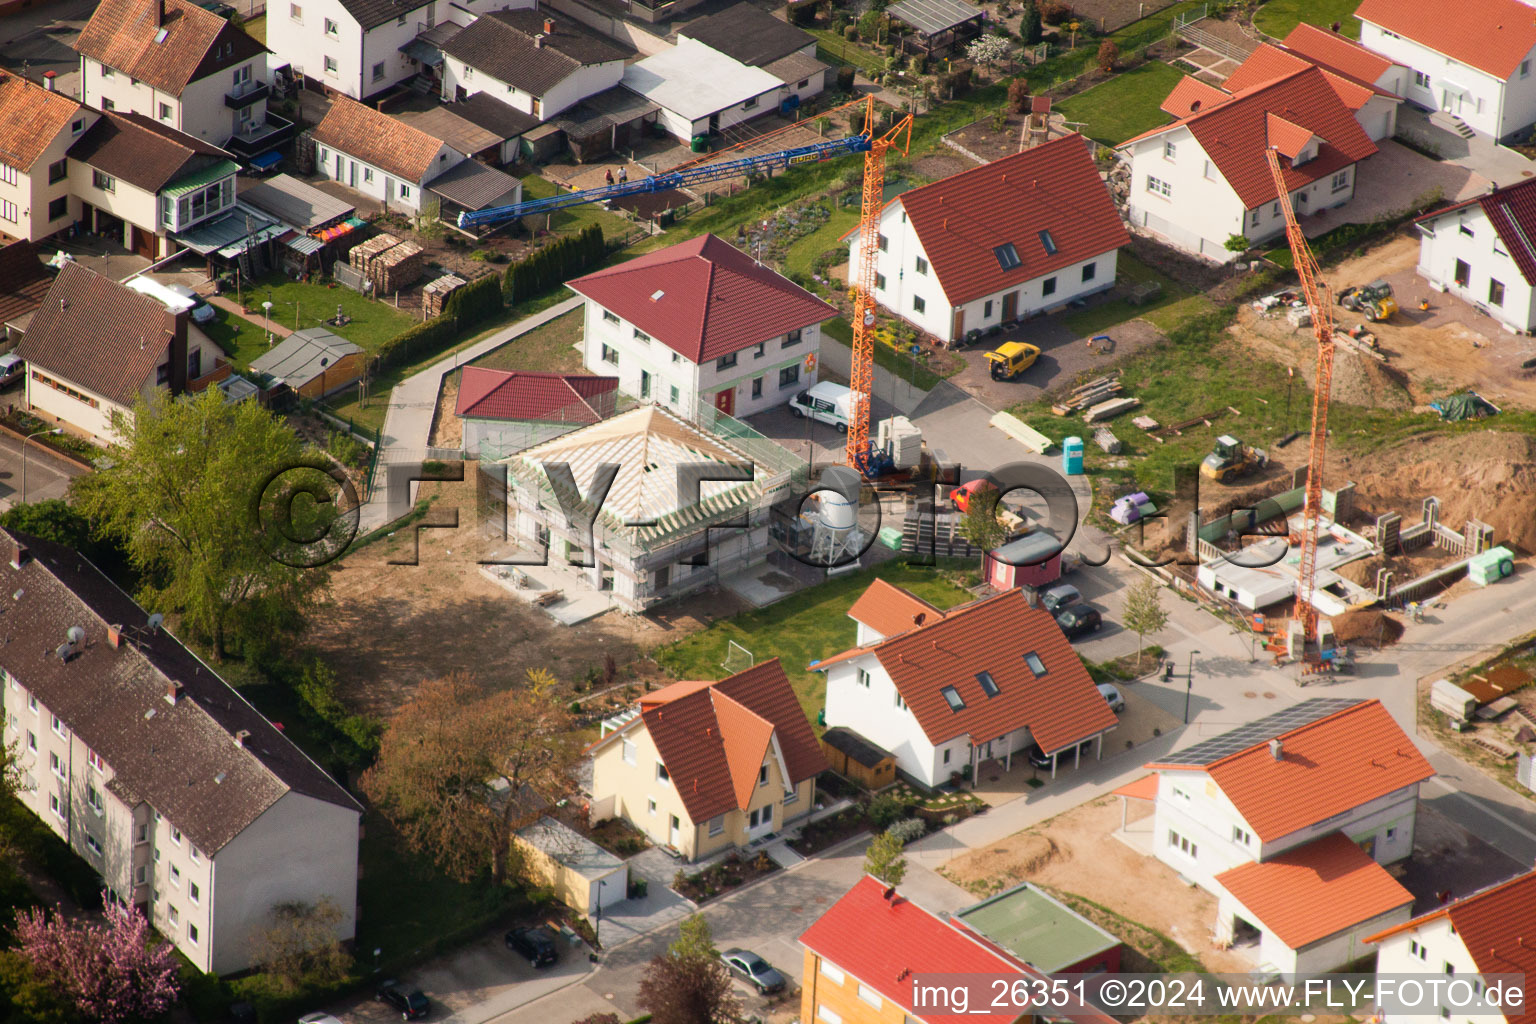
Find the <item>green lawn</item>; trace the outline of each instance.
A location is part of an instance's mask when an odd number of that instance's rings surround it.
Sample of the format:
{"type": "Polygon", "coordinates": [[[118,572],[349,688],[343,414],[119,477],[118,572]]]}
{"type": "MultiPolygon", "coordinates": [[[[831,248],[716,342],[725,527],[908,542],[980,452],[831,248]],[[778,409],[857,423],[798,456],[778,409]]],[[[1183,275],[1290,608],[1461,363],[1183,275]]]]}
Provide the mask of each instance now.
{"type": "Polygon", "coordinates": [[[1081,338],[1105,332],[1117,325],[1136,318],[1145,319],[1165,333],[1172,331],[1185,321],[1213,310],[1214,306],[1205,296],[1195,293],[1143,263],[1127,250],[1120,250],[1117,263],[1117,281],[1125,282],[1161,281],[1162,291],[1158,297],[1138,307],[1123,299],[1113,299],[1063,317],[1063,323],[1081,338]]]}
{"type": "Polygon", "coordinates": [[[240,26],[243,30],[258,42],[265,45],[266,37],[266,14],[257,17],[244,22],[240,26]]]}
{"type": "Polygon", "coordinates": [[[1282,39],[1302,21],[1327,30],[1335,21],[1341,24],[1340,34],[1352,39],[1359,39],[1361,23],[1353,16],[1359,0],[1268,0],[1254,15],[1254,26],[1272,37],[1282,39]]]}
{"type": "Polygon", "coordinates": [[[720,679],[730,640],[751,651],[755,664],[778,656],[808,717],[814,722],[824,703],[825,677],[806,668],[811,661],[831,656],[853,645],[857,628],[845,613],[876,576],[912,592],[943,609],[970,599],[972,595],[947,580],[937,569],[892,561],[875,568],[833,579],[767,607],[715,623],[703,632],[657,650],[656,657],[662,667],[679,679],[720,679]]]}
{"type": "Polygon", "coordinates": [[[1142,132],[1165,123],[1168,119],[1158,107],[1185,73],[1164,62],[1148,62],[1057,104],[1054,108],[1070,121],[1083,123],[1082,133],[1106,145],[1116,145],[1142,132]]]}
{"type": "MultiPolygon", "coordinates": [[[[936,386],[943,377],[928,366],[909,357],[896,352],[888,345],[877,342],[873,345],[875,363],[921,390],[927,391],[936,386]]],[[[839,317],[823,323],[823,337],[852,349],[852,327],[845,318],[839,317]]],[[[957,364],[956,371],[963,364],[957,364]]]]}
{"type": "Polygon", "coordinates": [[[385,302],[373,300],[344,287],[297,282],[275,275],[245,286],[240,293],[240,299],[247,309],[261,310],[264,302],[272,301],[271,315],[273,322],[291,330],[322,326],[372,352],[416,321],[410,313],[397,310],[385,302]],[[341,327],[331,327],[324,322],[335,317],[338,305],[353,321],[341,327]]]}
{"type": "Polygon", "coordinates": [[[499,369],[569,373],[582,372],[582,354],[574,347],[583,337],[583,311],[578,308],[512,340],[473,361],[470,365],[499,369]]]}
{"type": "Polygon", "coordinates": [[[216,309],[217,319],[200,327],[208,337],[220,346],[238,369],[247,369],[251,361],[268,351],[267,334],[262,326],[225,310],[216,309]]]}
{"type": "Polygon", "coordinates": [[[833,211],[828,221],[815,231],[793,243],[786,252],[783,269],[787,277],[797,273],[809,276],[813,260],[823,252],[835,248],[842,248],[846,254],[846,244],[840,241],[842,235],[857,227],[861,215],[857,209],[839,207],[833,211]]]}
{"type": "MultiPolygon", "coordinates": [[[[553,213],[549,229],[560,234],[576,233],[590,223],[599,223],[606,238],[622,238],[634,229],[633,225],[623,217],[607,210],[599,203],[585,203],[553,213]]],[[[524,200],[541,199],[563,194],[566,190],[539,175],[535,174],[522,179],[524,200]]]]}
{"type": "Polygon", "coordinates": [[[860,42],[848,42],[841,33],[825,28],[805,29],[818,40],[817,54],[819,59],[833,65],[852,64],[867,75],[873,71],[883,70],[885,57],[860,42]]]}

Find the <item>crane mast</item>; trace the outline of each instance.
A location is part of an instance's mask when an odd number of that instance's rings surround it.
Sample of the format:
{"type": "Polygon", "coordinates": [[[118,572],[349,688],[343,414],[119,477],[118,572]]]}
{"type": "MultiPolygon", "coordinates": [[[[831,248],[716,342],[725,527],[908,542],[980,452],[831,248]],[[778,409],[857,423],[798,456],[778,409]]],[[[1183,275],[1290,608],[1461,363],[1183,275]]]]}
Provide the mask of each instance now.
{"type": "Polygon", "coordinates": [[[1319,519],[1321,512],[1328,412],[1335,350],[1334,331],[1331,306],[1323,292],[1326,286],[1320,279],[1320,271],[1292,207],[1278,151],[1271,146],[1266,154],[1285,220],[1287,238],[1317,341],[1317,357],[1301,541],[1301,552],[1296,599],[1304,643],[1318,638],[1318,613],[1314,605],[1319,519]]]}
{"type": "Polygon", "coordinates": [[[878,138],[874,102],[871,96],[867,104],[864,136],[870,140],[870,146],[865,152],[858,258],[850,276],[855,291],[850,386],[853,396],[845,449],[845,461],[848,466],[862,471],[869,453],[869,417],[873,378],[873,352],[876,302],[874,296],[876,284],[880,217],[883,207],[884,162],[886,153],[905,134],[901,144],[903,156],[908,151],[913,117],[909,112],[878,138]]]}

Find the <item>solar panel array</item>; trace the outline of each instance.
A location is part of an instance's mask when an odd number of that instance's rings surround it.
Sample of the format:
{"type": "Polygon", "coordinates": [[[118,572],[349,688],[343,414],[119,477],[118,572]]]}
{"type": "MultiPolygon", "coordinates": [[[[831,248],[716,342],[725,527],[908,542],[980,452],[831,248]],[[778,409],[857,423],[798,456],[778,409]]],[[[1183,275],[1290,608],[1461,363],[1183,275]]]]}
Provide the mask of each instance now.
{"type": "Polygon", "coordinates": [[[1159,764],[1204,766],[1259,744],[1363,702],[1353,698],[1314,698],[1297,704],[1171,754],[1159,760],[1159,764]]]}

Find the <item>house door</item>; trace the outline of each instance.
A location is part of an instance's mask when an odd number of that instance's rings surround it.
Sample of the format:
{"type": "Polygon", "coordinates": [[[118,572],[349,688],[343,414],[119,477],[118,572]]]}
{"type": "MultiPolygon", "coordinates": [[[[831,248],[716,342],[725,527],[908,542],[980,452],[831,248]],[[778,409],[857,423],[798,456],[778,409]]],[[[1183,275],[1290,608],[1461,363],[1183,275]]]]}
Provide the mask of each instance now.
{"type": "Polygon", "coordinates": [[[670,815],[669,844],[675,849],[680,849],[682,835],[681,830],[680,821],[677,815],[670,815]]]}
{"type": "Polygon", "coordinates": [[[336,153],[335,158],[335,166],[336,180],[341,183],[345,184],[346,180],[345,170],[346,166],[346,160],[340,153],[336,153]]]}
{"type": "Polygon", "coordinates": [[[465,88],[461,86],[455,86],[455,101],[462,101],[468,98],[468,94],[465,88]]]}
{"type": "Polygon", "coordinates": [[[156,236],[135,226],[131,227],[132,237],[131,249],[136,254],[153,260],[156,255],[156,236]]]}
{"type": "Polygon", "coordinates": [[[720,116],[718,112],[710,116],[709,121],[709,132],[713,134],[720,132],[720,116]]]}
{"type": "Polygon", "coordinates": [[[727,415],[732,415],[734,411],[734,398],[735,390],[734,386],[716,393],[715,398],[715,404],[717,409],[727,415]]]}
{"type": "Polygon", "coordinates": [[[1001,317],[1004,322],[1017,318],[1018,294],[1015,290],[1003,296],[1001,310],[1001,317]]]}
{"type": "Polygon", "coordinates": [[[964,338],[965,328],[965,312],[963,308],[958,308],[954,310],[953,321],[952,340],[959,342],[964,338]]]}
{"type": "Polygon", "coordinates": [[[1441,107],[1442,111],[1453,114],[1458,114],[1461,108],[1462,98],[1461,94],[1450,89],[1442,89],[1442,102],[1441,107]]]}
{"type": "Polygon", "coordinates": [[[651,376],[648,371],[642,370],[640,378],[640,398],[645,399],[650,398],[652,387],[651,376]]]}
{"type": "Polygon", "coordinates": [[[386,176],[384,182],[384,200],[387,205],[394,197],[394,183],[392,178],[386,176]]]}
{"type": "Polygon", "coordinates": [[[357,187],[357,162],[354,160],[350,162],[349,179],[349,186],[353,188],[357,187]]]}

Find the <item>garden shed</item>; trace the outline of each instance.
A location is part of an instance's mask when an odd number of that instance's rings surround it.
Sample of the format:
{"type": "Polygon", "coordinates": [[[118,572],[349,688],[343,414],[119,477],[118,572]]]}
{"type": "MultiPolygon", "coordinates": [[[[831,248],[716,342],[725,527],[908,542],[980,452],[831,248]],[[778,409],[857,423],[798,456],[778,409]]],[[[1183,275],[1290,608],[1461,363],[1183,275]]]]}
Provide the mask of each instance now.
{"type": "Polygon", "coordinates": [[[895,755],[869,740],[850,728],[839,726],[827,730],[820,739],[822,751],[832,769],[843,777],[872,791],[882,789],[895,782],[895,755]]]}
{"type": "Polygon", "coordinates": [[[628,867],[626,862],[603,849],[571,827],[553,818],[546,816],[514,833],[514,843],[525,859],[525,872],[531,880],[551,888],[558,899],[582,915],[589,915],[627,899],[628,867]]]}
{"type": "Polygon", "coordinates": [[[931,57],[936,53],[951,53],[982,33],[985,15],[984,9],[956,0],[902,0],[888,8],[889,16],[911,30],[901,35],[901,48],[903,52],[922,52],[931,57]]]}

